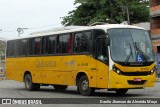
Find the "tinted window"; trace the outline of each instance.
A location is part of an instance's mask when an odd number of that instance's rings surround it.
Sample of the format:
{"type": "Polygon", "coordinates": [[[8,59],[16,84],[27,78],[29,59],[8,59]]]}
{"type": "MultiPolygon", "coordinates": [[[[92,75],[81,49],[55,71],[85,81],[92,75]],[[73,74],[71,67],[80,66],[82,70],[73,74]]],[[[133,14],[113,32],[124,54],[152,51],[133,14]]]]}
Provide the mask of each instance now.
{"type": "Polygon", "coordinates": [[[16,40],[14,43],[15,52],[15,56],[20,56],[21,54],[21,44],[20,40],[16,40]]]}
{"type": "Polygon", "coordinates": [[[34,43],[35,41],[35,48],[34,53],[35,55],[39,55],[41,52],[41,38],[35,38],[34,43]]]}
{"type": "Polygon", "coordinates": [[[25,40],[21,40],[21,55],[27,55],[27,39],[23,39],[25,40]]]}
{"type": "Polygon", "coordinates": [[[28,45],[29,49],[29,55],[34,55],[34,38],[30,38],[29,41],[28,45]]]}
{"type": "Polygon", "coordinates": [[[15,40],[7,42],[7,56],[18,56],[22,53],[21,52],[20,46],[21,48],[20,40],[15,40]]]}
{"type": "Polygon", "coordinates": [[[14,56],[14,46],[13,41],[9,41],[8,43],[7,41],[7,56],[14,56]]]}
{"type": "Polygon", "coordinates": [[[75,53],[84,52],[89,52],[90,43],[91,37],[91,32],[84,32],[82,33],[77,33],[75,34],[74,43],[74,51],[75,53]]]}
{"type": "Polygon", "coordinates": [[[108,55],[106,43],[105,39],[99,39],[97,42],[97,59],[101,60],[102,61],[107,63],[108,61],[108,55]]]}
{"type": "Polygon", "coordinates": [[[48,44],[47,46],[48,42],[48,37],[43,37],[42,40],[42,54],[48,54],[48,44]]]}
{"type": "Polygon", "coordinates": [[[47,48],[46,46],[48,54],[54,54],[55,52],[56,40],[56,36],[51,36],[48,38],[48,42],[45,44],[47,44],[47,48]]]}
{"type": "Polygon", "coordinates": [[[56,40],[56,36],[46,36],[48,37],[43,37],[42,44],[42,54],[54,54],[55,52],[56,40]]]}
{"type": "Polygon", "coordinates": [[[58,43],[57,47],[58,45],[57,49],[57,53],[67,53],[71,52],[71,48],[72,36],[69,34],[65,34],[67,35],[60,35],[58,39],[58,43]]]}
{"type": "Polygon", "coordinates": [[[12,49],[14,50],[12,56],[17,56],[19,53],[19,49],[18,51],[19,45],[18,40],[11,41],[13,42],[12,46],[13,44],[13,48],[12,49]]]}

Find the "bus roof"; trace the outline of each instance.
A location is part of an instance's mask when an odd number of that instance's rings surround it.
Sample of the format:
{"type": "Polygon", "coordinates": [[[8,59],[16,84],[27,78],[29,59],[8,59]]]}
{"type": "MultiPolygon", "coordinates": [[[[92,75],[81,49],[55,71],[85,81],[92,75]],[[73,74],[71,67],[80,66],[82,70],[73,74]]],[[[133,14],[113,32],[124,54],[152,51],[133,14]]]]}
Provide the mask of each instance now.
{"type": "Polygon", "coordinates": [[[37,32],[32,33],[29,35],[21,37],[13,38],[15,39],[9,39],[12,40],[18,39],[29,38],[36,37],[45,36],[52,35],[61,34],[65,33],[76,32],[84,30],[99,29],[101,29],[105,31],[108,29],[115,28],[130,28],[141,29],[146,30],[143,28],[139,27],[130,25],[114,24],[106,24],[104,25],[87,26],[70,26],[58,28],[56,28],[49,30],[37,32]]]}

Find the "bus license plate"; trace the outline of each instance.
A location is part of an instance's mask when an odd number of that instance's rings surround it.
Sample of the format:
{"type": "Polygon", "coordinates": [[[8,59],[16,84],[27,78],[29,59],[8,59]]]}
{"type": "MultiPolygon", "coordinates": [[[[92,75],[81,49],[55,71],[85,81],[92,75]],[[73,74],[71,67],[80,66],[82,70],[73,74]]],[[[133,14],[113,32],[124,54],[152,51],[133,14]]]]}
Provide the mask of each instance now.
{"type": "Polygon", "coordinates": [[[138,82],[142,81],[141,78],[134,78],[135,83],[136,82],[138,82]]]}

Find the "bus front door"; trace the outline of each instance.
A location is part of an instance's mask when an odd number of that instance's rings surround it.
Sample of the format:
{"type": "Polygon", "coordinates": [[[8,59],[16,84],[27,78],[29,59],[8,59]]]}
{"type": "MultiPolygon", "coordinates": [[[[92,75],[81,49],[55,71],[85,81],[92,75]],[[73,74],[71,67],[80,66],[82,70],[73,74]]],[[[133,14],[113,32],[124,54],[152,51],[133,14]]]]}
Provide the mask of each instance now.
{"type": "Polygon", "coordinates": [[[96,60],[97,70],[97,88],[108,88],[109,68],[109,58],[108,51],[108,47],[106,43],[106,39],[104,38],[98,38],[96,42],[96,56],[97,62],[96,60]]]}

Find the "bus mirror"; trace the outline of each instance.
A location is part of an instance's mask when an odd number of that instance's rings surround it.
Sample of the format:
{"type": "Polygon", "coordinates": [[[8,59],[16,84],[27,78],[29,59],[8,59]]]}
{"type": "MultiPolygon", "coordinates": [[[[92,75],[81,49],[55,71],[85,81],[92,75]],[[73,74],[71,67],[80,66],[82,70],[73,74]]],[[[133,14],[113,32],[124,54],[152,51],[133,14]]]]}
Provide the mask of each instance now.
{"type": "Polygon", "coordinates": [[[106,35],[106,44],[109,45],[110,44],[110,40],[108,32],[106,35]]]}

